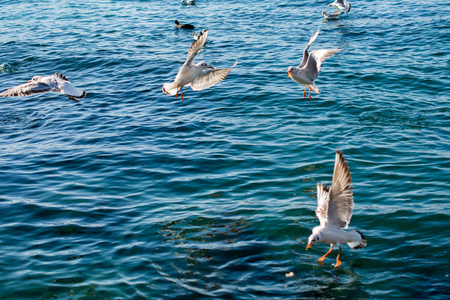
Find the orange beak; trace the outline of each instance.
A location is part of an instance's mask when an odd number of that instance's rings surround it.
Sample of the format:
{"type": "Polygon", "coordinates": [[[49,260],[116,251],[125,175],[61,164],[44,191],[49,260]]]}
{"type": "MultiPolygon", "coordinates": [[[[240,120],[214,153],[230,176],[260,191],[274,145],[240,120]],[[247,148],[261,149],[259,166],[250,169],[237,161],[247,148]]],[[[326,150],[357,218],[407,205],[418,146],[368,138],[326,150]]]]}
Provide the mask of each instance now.
{"type": "Polygon", "coordinates": [[[288,78],[291,76],[292,72],[290,71],[286,72],[288,73],[288,78]]]}
{"type": "Polygon", "coordinates": [[[308,250],[311,246],[311,244],[307,244],[306,250],[308,250]]]}

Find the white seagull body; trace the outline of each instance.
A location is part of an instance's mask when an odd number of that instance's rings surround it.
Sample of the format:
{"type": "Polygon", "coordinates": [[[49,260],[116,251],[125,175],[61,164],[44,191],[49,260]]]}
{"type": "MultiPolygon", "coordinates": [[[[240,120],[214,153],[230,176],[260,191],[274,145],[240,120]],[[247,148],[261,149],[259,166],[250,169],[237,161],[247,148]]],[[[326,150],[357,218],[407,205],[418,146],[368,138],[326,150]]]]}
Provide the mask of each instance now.
{"type": "Polygon", "coordinates": [[[173,83],[165,83],[162,88],[163,93],[177,97],[178,93],[181,92],[181,100],[183,100],[183,95],[182,88],[186,85],[190,85],[193,90],[196,91],[206,89],[225,79],[228,74],[237,63],[237,60],[231,68],[225,69],[215,69],[203,61],[198,63],[194,64],[194,59],[198,52],[202,49],[206,42],[208,30],[203,30],[197,37],[197,39],[192,43],[188,52],[187,59],[183,65],[179,70],[173,83]],[[206,70],[211,69],[213,70],[206,70]]]}
{"type": "Polygon", "coordinates": [[[349,12],[351,8],[351,4],[345,0],[335,0],[334,2],[329,4],[328,7],[334,7],[338,9],[339,10],[345,11],[345,13],[347,13],[349,12]]]}
{"type": "Polygon", "coordinates": [[[309,53],[308,52],[309,47],[315,40],[319,34],[320,30],[318,30],[310,39],[303,52],[303,57],[302,61],[298,67],[294,67],[292,66],[288,68],[288,77],[290,77],[296,82],[300,84],[305,85],[305,89],[302,96],[306,97],[305,93],[308,86],[309,88],[309,97],[312,101],[311,94],[311,89],[320,94],[319,88],[315,85],[315,81],[318,77],[321,69],[321,65],[323,61],[332,55],[337,53],[343,49],[324,49],[314,50],[309,53]]]}
{"type": "Polygon", "coordinates": [[[331,244],[330,250],[318,260],[322,263],[325,258],[332,250],[334,245],[339,245],[339,252],[335,266],[338,267],[342,264],[339,259],[341,252],[341,245],[346,244],[353,249],[358,249],[366,246],[367,241],[363,234],[356,230],[345,231],[342,229],[347,229],[351,219],[354,205],[351,183],[351,175],[349,169],[342,152],[338,150],[336,152],[334,169],[331,187],[329,189],[326,185],[317,183],[317,207],[316,214],[320,222],[320,226],[314,227],[308,241],[307,249],[313,244],[318,242],[331,244]]]}
{"type": "Polygon", "coordinates": [[[0,92],[0,97],[21,96],[26,96],[39,93],[50,92],[58,92],[62,94],[66,94],[68,98],[74,101],[79,102],[76,98],[80,99],[85,97],[86,93],[85,91],[74,87],[66,78],[63,74],[58,74],[57,72],[49,76],[35,76],[28,82],[7,90],[1,93],[0,92]]]}
{"type": "Polygon", "coordinates": [[[182,0],[181,3],[183,5],[195,5],[195,0],[182,0]]]}
{"type": "Polygon", "coordinates": [[[325,19],[330,20],[336,20],[340,19],[340,15],[344,13],[342,11],[338,11],[333,13],[330,13],[326,11],[323,11],[322,14],[323,15],[325,19]]]}

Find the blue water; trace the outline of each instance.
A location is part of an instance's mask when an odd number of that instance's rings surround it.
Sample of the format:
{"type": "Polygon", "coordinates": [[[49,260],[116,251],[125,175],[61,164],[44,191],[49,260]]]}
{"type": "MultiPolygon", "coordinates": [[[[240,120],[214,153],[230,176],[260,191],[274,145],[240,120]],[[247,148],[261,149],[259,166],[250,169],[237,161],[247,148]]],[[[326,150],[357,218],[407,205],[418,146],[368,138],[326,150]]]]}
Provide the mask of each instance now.
{"type": "Polygon", "coordinates": [[[0,7],[0,90],[24,83],[33,76],[62,72],[78,87],[87,90],[87,97],[76,103],[57,93],[0,99],[0,299],[303,299],[307,298],[360,299],[450,299],[449,220],[450,137],[449,4],[444,1],[352,1],[352,10],[344,19],[325,22],[320,13],[330,1],[207,1],[197,0],[197,6],[183,6],[177,1],[2,1],[0,7]],[[330,247],[322,243],[304,251],[311,229],[319,223],[314,214],[316,182],[331,182],[335,149],[343,150],[352,173],[356,209],[350,226],[364,232],[369,244],[359,251],[343,246],[341,269],[333,268],[337,251],[332,252],[322,267],[317,261],[330,247]],[[184,102],[161,93],[162,84],[173,80],[193,40],[192,31],[176,30],[174,19],[194,24],[197,32],[209,28],[208,43],[197,59],[223,69],[239,61],[226,80],[200,93],[185,87],[184,102]],[[343,48],[340,53],[326,60],[316,83],[322,94],[312,93],[313,101],[302,97],[303,87],[287,78],[287,67],[299,65],[304,45],[318,28],[322,32],[310,49],[343,48]]]}

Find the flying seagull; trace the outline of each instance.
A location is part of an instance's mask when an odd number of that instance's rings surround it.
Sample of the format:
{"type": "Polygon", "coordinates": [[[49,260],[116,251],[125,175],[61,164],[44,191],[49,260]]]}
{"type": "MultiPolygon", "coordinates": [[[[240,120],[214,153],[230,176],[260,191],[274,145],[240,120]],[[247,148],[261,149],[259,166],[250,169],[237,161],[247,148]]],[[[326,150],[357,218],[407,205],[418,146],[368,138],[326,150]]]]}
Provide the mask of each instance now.
{"type": "Polygon", "coordinates": [[[334,2],[329,4],[327,7],[333,7],[337,8],[336,13],[338,10],[342,10],[346,12],[344,13],[348,13],[349,12],[351,8],[351,4],[345,0],[335,0],[334,2]]]}
{"type": "Polygon", "coordinates": [[[351,183],[351,175],[346,161],[341,151],[337,149],[335,157],[335,163],[331,187],[328,187],[321,183],[317,185],[317,207],[316,214],[320,222],[320,226],[313,227],[312,233],[309,237],[306,249],[310,248],[312,244],[319,242],[323,243],[327,243],[331,245],[330,250],[317,261],[322,262],[325,258],[333,249],[333,245],[339,245],[339,253],[336,260],[336,267],[340,267],[341,263],[340,258],[342,244],[347,244],[353,249],[358,249],[366,246],[367,241],[364,235],[360,232],[356,230],[345,231],[342,229],[347,229],[351,219],[354,205],[351,183]]]}
{"type": "Polygon", "coordinates": [[[309,87],[309,99],[312,100],[311,95],[311,89],[320,94],[319,88],[315,85],[315,81],[318,77],[321,69],[321,65],[323,61],[332,55],[337,53],[343,49],[324,49],[314,50],[309,53],[308,52],[309,47],[315,40],[319,34],[320,30],[318,30],[310,39],[303,52],[303,57],[302,61],[298,67],[290,66],[287,72],[289,77],[296,82],[305,86],[303,97],[306,97],[305,93],[307,88],[309,87]]]}
{"type": "Polygon", "coordinates": [[[194,64],[195,57],[205,44],[209,30],[203,30],[198,36],[198,37],[191,45],[185,62],[179,70],[174,81],[170,83],[165,83],[162,88],[162,91],[166,94],[177,97],[179,92],[181,92],[181,100],[183,100],[183,93],[182,88],[189,84],[194,91],[199,91],[208,88],[225,79],[237,62],[230,68],[226,69],[215,69],[203,61],[194,64]]]}
{"type": "Polygon", "coordinates": [[[15,87],[9,89],[1,93],[0,92],[0,97],[21,96],[26,96],[39,93],[50,92],[59,92],[67,95],[69,99],[78,102],[77,99],[81,99],[85,97],[86,93],[85,91],[74,87],[67,79],[63,74],[58,74],[57,72],[49,76],[35,76],[29,81],[25,83],[15,87]]]}

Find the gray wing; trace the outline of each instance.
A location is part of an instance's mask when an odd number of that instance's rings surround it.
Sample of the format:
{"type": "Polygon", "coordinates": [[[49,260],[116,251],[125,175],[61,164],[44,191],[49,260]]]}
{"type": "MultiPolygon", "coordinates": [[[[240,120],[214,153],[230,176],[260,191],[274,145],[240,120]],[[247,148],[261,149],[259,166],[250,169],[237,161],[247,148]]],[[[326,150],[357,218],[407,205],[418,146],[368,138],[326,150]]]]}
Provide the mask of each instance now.
{"type": "Polygon", "coordinates": [[[187,58],[187,59],[181,68],[180,71],[181,73],[185,69],[192,65],[195,57],[198,53],[204,46],[205,45],[208,33],[208,30],[203,30],[198,36],[198,37],[191,45],[188,51],[187,58]]]}
{"type": "Polygon", "coordinates": [[[354,204],[352,191],[353,187],[350,187],[351,181],[351,175],[346,161],[341,151],[336,150],[335,163],[332,184],[330,190],[330,194],[328,212],[328,226],[338,227],[344,229],[348,228],[352,216],[352,212],[354,204]]]}
{"type": "Polygon", "coordinates": [[[313,82],[317,78],[319,74],[321,69],[321,65],[323,61],[332,55],[337,53],[341,51],[343,49],[322,49],[318,50],[313,50],[310,54],[307,62],[303,69],[304,74],[307,74],[308,78],[313,82]]]}
{"type": "Polygon", "coordinates": [[[302,61],[298,67],[298,68],[302,68],[306,63],[308,61],[309,55],[308,50],[310,46],[315,40],[319,34],[320,32],[320,30],[318,30],[310,39],[303,52],[303,56],[302,61]]]}
{"type": "Polygon", "coordinates": [[[325,185],[321,183],[319,184],[318,182],[317,187],[317,204],[316,215],[318,218],[320,222],[320,226],[324,227],[327,225],[328,213],[329,202],[330,196],[330,192],[329,188],[325,185]]]}
{"type": "Polygon", "coordinates": [[[35,81],[31,81],[29,82],[28,82],[7,90],[1,93],[0,92],[0,97],[21,96],[27,96],[33,94],[48,92],[52,90],[52,87],[43,83],[42,83],[35,81]]]}
{"type": "Polygon", "coordinates": [[[332,6],[337,8],[340,9],[344,9],[345,7],[344,1],[345,3],[346,1],[344,0],[335,0],[334,2],[329,4],[328,7],[332,6]]]}
{"type": "Polygon", "coordinates": [[[208,88],[221,81],[225,79],[231,70],[236,66],[237,62],[237,60],[234,65],[230,68],[226,69],[217,69],[211,70],[211,69],[203,71],[203,73],[199,76],[190,84],[192,89],[196,91],[202,90],[208,88]]]}

